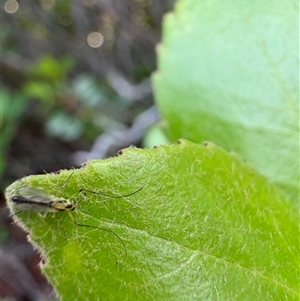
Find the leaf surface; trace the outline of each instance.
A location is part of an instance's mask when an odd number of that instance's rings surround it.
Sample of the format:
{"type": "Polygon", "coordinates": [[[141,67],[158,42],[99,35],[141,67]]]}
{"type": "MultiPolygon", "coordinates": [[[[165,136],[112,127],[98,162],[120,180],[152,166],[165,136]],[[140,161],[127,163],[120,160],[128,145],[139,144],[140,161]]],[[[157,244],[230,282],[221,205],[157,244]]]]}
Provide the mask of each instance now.
{"type": "Polygon", "coordinates": [[[109,159],[89,161],[84,168],[53,174],[27,177],[12,184],[6,191],[7,199],[20,194],[24,186],[33,187],[54,198],[73,199],[77,201],[77,208],[69,214],[62,212],[41,216],[33,212],[21,212],[14,217],[29,230],[31,239],[41,249],[46,261],[44,272],[55,287],[62,300],[253,300],[298,300],[299,264],[298,217],[294,208],[277,189],[234,155],[225,152],[211,144],[199,145],[182,140],[180,144],[164,146],[150,150],[130,148],[124,150],[121,156],[109,159]],[[73,220],[78,223],[109,229],[116,234],[100,229],[75,226],[73,220]],[[100,193],[79,192],[82,188],[100,193]],[[120,240],[125,244],[127,254],[120,240]],[[136,192],[128,197],[120,197],[136,192]]]}
{"type": "Polygon", "coordinates": [[[154,88],[157,104],[165,123],[166,132],[172,141],[183,137],[195,142],[212,141],[227,150],[232,150],[248,161],[259,171],[282,188],[295,204],[299,206],[299,58],[299,3],[295,1],[268,0],[263,2],[258,0],[250,1],[211,0],[207,1],[189,0],[179,0],[174,13],[168,14],[164,21],[162,45],[158,48],[158,71],[154,77],[154,88]]]}

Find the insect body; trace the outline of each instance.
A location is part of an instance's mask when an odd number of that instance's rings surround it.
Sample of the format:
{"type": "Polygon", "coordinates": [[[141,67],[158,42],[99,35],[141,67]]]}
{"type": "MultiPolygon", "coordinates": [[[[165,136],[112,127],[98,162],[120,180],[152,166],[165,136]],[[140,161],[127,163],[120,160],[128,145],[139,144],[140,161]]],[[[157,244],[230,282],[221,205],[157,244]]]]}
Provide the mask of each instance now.
{"type": "MultiPolygon", "coordinates": [[[[76,208],[78,204],[75,200],[56,197],[48,194],[41,190],[36,189],[29,186],[22,186],[15,192],[13,196],[9,197],[9,205],[14,213],[13,215],[17,214],[22,211],[46,213],[62,211],[72,211],[76,208]]],[[[126,256],[127,254],[126,246],[120,236],[113,231],[113,230],[97,226],[88,225],[84,224],[79,224],[74,219],[74,224],[78,226],[89,228],[104,230],[109,232],[116,236],[118,240],[122,243],[126,256]]],[[[130,196],[140,191],[144,187],[142,187],[137,190],[133,192],[126,195],[119,196],[115,196],[103,195],[109,197],[113,197],[117,198],[130,196]]],[[[98,194],[98,192],[82,189],[78,192],[87,192],[95,194],[98,194]]]]}
{"type": "Polygon", "coordinates": [[[25,186],[20,188],[17,195],[15,195],[10,198],[11,204],[15,211],[21,211],[42,212],[46,213],[48,212],[67,211],[71,211],[75,209],[77,205],[77,201],[62,198],[58,198],[47,194],[40,190],[31,187],[25,186]]]}

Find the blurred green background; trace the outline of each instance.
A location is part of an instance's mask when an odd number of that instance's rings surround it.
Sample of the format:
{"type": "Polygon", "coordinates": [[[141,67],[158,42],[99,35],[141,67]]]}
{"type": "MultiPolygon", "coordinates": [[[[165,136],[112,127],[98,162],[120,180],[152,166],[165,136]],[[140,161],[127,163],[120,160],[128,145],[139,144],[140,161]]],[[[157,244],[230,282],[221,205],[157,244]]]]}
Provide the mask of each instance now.
{"type": "MultiPolygon", "coordinates": [[[[13,181],[26,175],[53,172],[63,168],[78,167],[90,158],[102,158],[116,154],[118,150],[133,144],[139,146],[155,144],[156,134],[153,130],[150,135],[146,135],[146,130],[160,119],[154,104],[150,76],[156,68],[155,46],[160,41],[162,16],[174,6],[174,0],[164,0],[160,1],[142,0],[109,1],[101,0],[76,0],[72,1],[54,0],[19,1],[8,0],[1,2],[1,139],[0,158],[1,192],[13,181]]],[[[2,192],[0,219],[1,264],[0,275],[0,297],[4,300],[55,300],[52,289],[37,268],[41,258],[27,242],[25,233],[13,225],[6,209],[2,192]]]]}

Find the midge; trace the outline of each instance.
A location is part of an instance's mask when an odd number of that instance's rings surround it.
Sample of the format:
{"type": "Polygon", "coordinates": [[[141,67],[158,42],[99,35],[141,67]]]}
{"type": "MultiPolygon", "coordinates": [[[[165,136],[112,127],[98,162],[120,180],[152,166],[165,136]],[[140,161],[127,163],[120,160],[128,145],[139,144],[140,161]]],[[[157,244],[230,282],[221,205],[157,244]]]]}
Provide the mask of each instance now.
{"type": "MultiPolygon", "coordinates": [[[[53,196],[46,193],[41,190],[33,188],[29,186],[24,186],[18,189],[18,193],[10,198],[10,206],[13,212],[13,215],[19,214],[21,212],[25,211],[30,212],[45,213],[49,213],[67,211],[73,211],[78,206],[78,202],[72,199],[66,199],[53,196]]],[[[98,229],[102,230],[107,231],[115,235],[122,244],[126,255],[127,255],[126,247],[119,235],[112,230],[106,228],[77,223],[74,219],[74,225],[90,228],[98,229]]],[[[78,192],[86,192],[103,195],[103,196],[110,197],[118,198],[125,197],[132,195],[140,191],[144,187],[142,187],[137,190],[133,192],[126,195],[118,196],[108,195],[93,191],[84,189],[82,189],[78,192]]]]}
{"type": "MultiPolygon", "coordinates": [[[[67,199],[55,197],[45,193],[41,190],[36,189],[28,186],[25,186],[18,189],[18,195],[12,196],[10,199],[14,208],[18,210],[17,214],[18,213],[23,211],[32,212],[41,212],[45,213],[49,212],[66,211],[72,211],[76,208],[79,203],[72,199],[67,199]]],[[[144,187],[142,187],[137,190],[131,193],[124,195],[119,196],[109,195],[85,189],[80,189],[79,193],[83,192],[87,192],[113,198],[121,198],[130,196],[140,191],[144,187]]]]}
{"type": "Polygon", "coordinates": [[[12,196],[10,200],[11,200],[13,207],[18,210],[18,212],[26,211],[35,212],[41,212],[45,213],[49,212],[66,211],[71,211],[75,209],[78,203],[74,200],[70,200],[62,198],[58,198],[47,194],[40,190],[27,186],[26,186],[19,189],[19,195],[12,196]]]}

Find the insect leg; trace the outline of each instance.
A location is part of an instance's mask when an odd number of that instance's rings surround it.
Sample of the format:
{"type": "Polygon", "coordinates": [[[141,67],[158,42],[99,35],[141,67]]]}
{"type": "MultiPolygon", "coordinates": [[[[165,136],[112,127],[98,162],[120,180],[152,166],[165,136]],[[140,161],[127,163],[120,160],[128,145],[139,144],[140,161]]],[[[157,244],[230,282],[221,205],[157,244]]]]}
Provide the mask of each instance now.
{"type": "Polygon", "coordinates": [[[117,237],[117,238],[122,244],[124,249],[125,255],[126,257],[127,255],[127,250],[125,245],[123,241],[119,235],[112,230],[111,229],[95,226],[88,225],[84,224],[81,224],[77,223],[74,219],[74,224],[77,226],[85,227],[90,228],[98,229],[110,232],[111,233],[117,237]]]}

